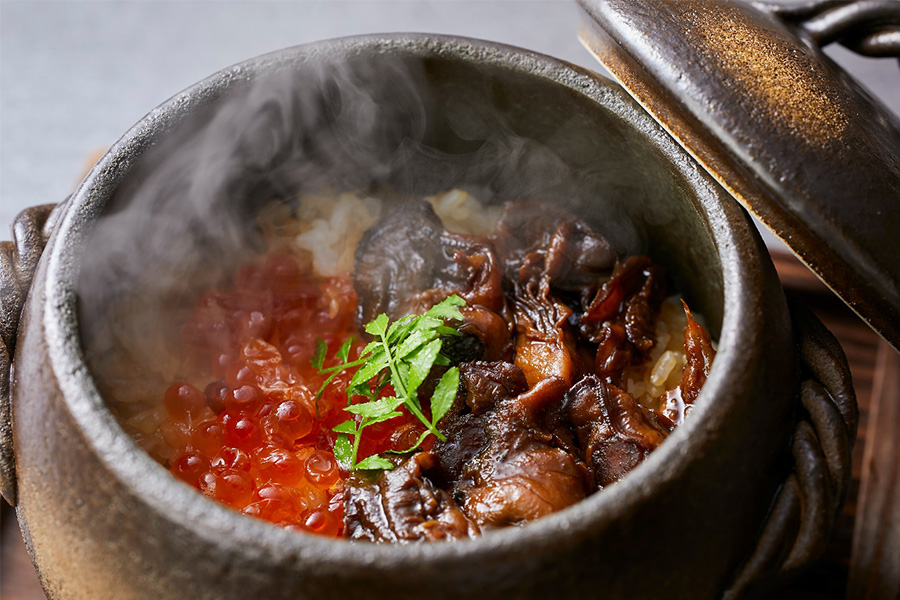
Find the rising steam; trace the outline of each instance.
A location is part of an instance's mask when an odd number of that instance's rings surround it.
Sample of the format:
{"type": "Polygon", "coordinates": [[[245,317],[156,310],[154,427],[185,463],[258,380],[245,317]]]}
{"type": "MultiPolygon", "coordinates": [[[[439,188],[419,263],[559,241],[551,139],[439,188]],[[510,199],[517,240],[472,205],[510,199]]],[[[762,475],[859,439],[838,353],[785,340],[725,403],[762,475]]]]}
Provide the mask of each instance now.
{"type": "Polygon", "coordinates": [[[641,251],[641,243],[625,208],[638,186],[609,184],[608,172],[622,168],[617,141],[598,155],[594,130],[579,114],[561,120],[557,111],[543,109],[526,86],[508,85],[499,74],[472,66],[462,75],[457,64],[442,65],[439,61],[378,58],[306,63],[256,78],[193,113],[144,155],[110,201],[87,246],[78,291],[83,338],[89,356],[117,351],[109,336],[133,344],[135,364],[161,359],[159,343],[140,344],[147,332],[175,331],[190,298],[227,278],[234,266],[260,247],[254,218],[261,208],[276,199],[292,206],[301,193],[353,190],[375,193],[388,201],[400,201],[457,187],[465,188],[482,201],[494,204],[513,199],[543,198],[571,209],[590,205],[586,219],[597,224],[623,253],[641,251]],[[594,202],[599,192],[609,201],[594,202]]]}

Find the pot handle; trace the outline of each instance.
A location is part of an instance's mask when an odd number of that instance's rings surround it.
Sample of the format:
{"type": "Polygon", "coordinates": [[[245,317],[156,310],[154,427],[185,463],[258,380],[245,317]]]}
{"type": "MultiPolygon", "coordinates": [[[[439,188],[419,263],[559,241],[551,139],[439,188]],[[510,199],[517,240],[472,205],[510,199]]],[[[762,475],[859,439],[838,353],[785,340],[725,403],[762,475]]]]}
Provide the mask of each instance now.
{"type": "Polygon", "coordinates": [[[0,242],[0,494],[11,505],[16,505],[16,482],[11,421],[10,393],[11,389],[11,369],[15,354],[15,347],[19,321],[38,261],[65,203],[36,206],[26,209],[17,216],[11,226],[13,242],[0,242]]]}
{"type": "Polygon", "coordinates": [[[851,480],[851,451],[856,438],[859,414],[848,363],[843,351],[835,338],[804,304],[788,296],[788,300],[800,362],[801,380],[798,391],[800,416],[791,441],[793,468],[776,495],[754,551],[740,569],[724,598],[731,600],[749,595],[752,591],[763,592],[754,585],[765,578],[772,586],[784,580],[821,554],[830,535],[834,520],[846,500],[851,480]]]}
{"type": "Polygon", "coordinates": [[[807,0],[799,2],[795,0],[758,0],[753,4],[761,9],[771,13],[792,27],[801,29],[820,47],[836,42],[861,55],[872,57],[900,57],[900,7],[895,0],[807,0]]]}

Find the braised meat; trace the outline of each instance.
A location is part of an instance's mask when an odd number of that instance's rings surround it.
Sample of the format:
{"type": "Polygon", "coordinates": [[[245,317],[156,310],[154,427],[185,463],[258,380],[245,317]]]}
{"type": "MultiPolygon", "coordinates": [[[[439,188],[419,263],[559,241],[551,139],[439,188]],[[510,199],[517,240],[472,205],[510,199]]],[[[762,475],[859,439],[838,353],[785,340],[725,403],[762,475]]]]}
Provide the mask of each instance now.
{"type": "Polygon", "coordinates": [[[584,454],[584,459],[593,476],[598,490],[617,481],[638,464],[667,437],[667,432],[657,421],[650,411],[639,404],[626,392],[594,376],[586,376],[569,390],[564,401],[565,410],[584,454]]]}
{"type": "Polygon", "coordinates": [[[500,399],[488,412],[484,422],[484,446],[472,461],[466,462],[454,487],[455,497],[462,496],[461,504],[467,515],[484,527],[496,527],[527,522],[569,506],[582,499],[591,491],[589,475],[584,465],[577,457],[554,444],[554,437],[544,418],[552,405],[560,402],[567,387],[563,379],[550,378],[541,381],[529,390],[516,396],[500,399]]]}
{"type": "Polygon", "coordinates": [[[490,240],[476,236],[458,235],[446,231],[438,217],[427,203],[405,205],[391,212],[367,231],[357,246],[353,279],[359,302],[358,320],[361,326],[383,313],[393,319],[410,314],[419,314],[452,294],[457,294],[467,301],[463,311],[465,319],[459,330],[474,335],[482,342],[484,358],[491,360],[509,358],[513,351],[511,331],[503,288],[503,273],[490,240]]]}
{"type": "Polygon", "coordinates": [[[656,344],[656,322],[666,291],[666,272],[641,255],[619,261],[611,244],[585,222],[564,211],[538,201],[506,205],[491,239],[450,234],[428,205],[408,206],[393,212],[367,232],[357,249],[354,282],[359,298],[362,323],[382,312],[393,318],[424,311],[454,293],[463,298],[461,336],[448,336],[441,351],[445,362],[434,368],[419,389],[418,401],[424,405],[440,376],[455,364],[460,371],[456,397],[436,425],[444,438],[378,477],[354,475],[348,480],[345,513],[348,534],[354,539],[401,542],[465,538],[493,528],[523,524],[565,508],[619,480],[661,444],[690,407],[706,379],[715,353],[708,335],[686,308],[688,324],[685,334],[686,363],[678,387],[655,398],[644,390],[638,399],[627,391],[640,365],[647,365],[656,344]]]}
{"type": "Polygon", "coordinates": [[[492,237],[508,278],[515,282],[534,279],[535,271],[549,275],[555,288],[568,291],[580,291],[595,284],[598,278],[610,270],[616,262],[617,253],[610,243],[581,220],[557,206],[537,201],[506,203],[502,214],[492,237]]]}
{"type": "Polygon", "coordinates": [[[607,321],[603,323],[595,337],[598,345],[595,357],[595,372],[601,379],[622,387],[625,370],[633,363],[635,356],[635,347],[629,342],[625,326],[607,321]]]}
{"type": "Polygon", "coordinates": [[[592,294],[585,294],[582,298],[583,312],[578,321],[580,331],[583,337],[598,345],[595,361],[596,373],[609,382],[620,387],[624,386],[623,378],[625,369],[637,359],[646,354],[654,346],[654,332],[656,316],[665,294],[665,274],[662,268],[651,263],[649,258],[642,256],[634,256],[616,265],[609,280],[604,283],[592,294]]]}
{"type": "Polygon", "coordinates": [[[687,362],[679,386],[684,402],[689,405],[693,404],[706,380],[716,353],[706,330],[695,321],[691,312],[685,304],[687,320],[687,326],[685,330],[684,343],[687,358],[687,362]]]}
{"type": "Polygon", "coordinates": [[[365,233],[357,246],[353,276],[353,284],[358,296],[360,325],[369,322],[382,312],[394,319],[411,313],[417,295],[441,285],[456,288],[463,282],[453,263],[446,254],[442,241],[443,227],[440,220],[430,207],[424,204],[412,204],[393,212],[390,218],[383,219],[365,233]]]}
{"type": "Polygon", "coordinates": [[[418,452],[392,470],[380,472],[377,476],[354,474],[345,483],[345,521],[349,539],[377,542],[405,542],[428,541],[468,538],[479,534],[479,528],[460,509],[447,492],[434,486],[422,472],[436,466],[437,457],[434,453],[418,452]]]}
{"type": "Polygon", "coordinates": [[[464,467],[483,451],[486,443],[487,412],[499,403],[527,391],[528,385],[522,370],[510,362],[479,362],[460,363],[460,389],[454,404],[439,424],[446,437],[446,441],[438,441],[433,449],[439,458],[439,476],[442,482],[449,485],[459,480],[464,467]]]}
{"type": "Polygon", "coordinates": [[[674,425],[680,424],[691,409],[700,392],[702,387],[706,380],[716,353],[708,334],[705,329],[695,321],[691,312],[685,303],[684,307],[687,318],[687,324],[684,336],[684,344],[686,356],[686,363],[678,387],[674,390],[667,392],[661,400],[660,413],[674,425]]]}
{"type": "Polygon", "coordinates": [[[529,388],[524,374],[520,368],[512,364],[500,361],[492,362],[477,361],[460,365],[461,386],[464,393],[465,403],[474,413],[481,413],[493,407],[497,402],[504,401],[526,391],[529,388]]]}
{"type": "Polygon", "coordinates": [[[558,294],[595,286],[599,277],[610,270],[615,263],[616,253],[607,240],[592,230],[587,224],[564,211],[542,202],[506,204],[493,238],[513,289],[512,302],[515,319],[515,364],[523,370],[530,385],[551,377],[560,377],[569,385],[584,369],[573,332],[568,322],[573,312],[558,294]]]}
{"type": "Polygon", "coordinates": [[[572,311],[568,306],[550,294],[549,277],[543,276],[538,280],[532,280],[517,286],[514,298],[515,334],[515,364],[522,369],[529,384],[534,385],[548,378],[558,378],[570,385],[579,369],[577,362],[578,357],[571,329],[567,323],[572,311]]]}

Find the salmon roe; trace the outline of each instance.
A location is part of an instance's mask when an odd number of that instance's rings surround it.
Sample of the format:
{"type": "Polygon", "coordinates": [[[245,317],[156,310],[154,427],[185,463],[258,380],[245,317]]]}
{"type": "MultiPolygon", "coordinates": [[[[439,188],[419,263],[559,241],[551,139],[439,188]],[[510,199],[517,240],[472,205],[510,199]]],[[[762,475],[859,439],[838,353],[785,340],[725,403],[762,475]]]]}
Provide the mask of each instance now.
{"type": "MultiPolygon", "coordinates": [[[[208,291],[200,298],[184,333],[187,350],[205,376],[201,388],[184,381],[172,381],[163,398],[167,419],[158,427],[161,435],[178,453],[168,466],[172,474],[211,498],[249,515],[290,529],[337,537],[343,535],[343,480],[347,474],[332,454],[336,435],[331,428],[348,419],[346,387],[353,372],[342,372],[316,401],[315,395],[326,378],[310,365],[318,337],[328,345],[326,367],[338,364],[334,354],[347,339],[358,336],[355,319],[357,300],[349,275],[320,278],[302,270],[294,259],[285,255],[269,256],[262,265],[248,264],[239,268],[230,289],[208,291]]],[[[414,417],[405,415],[366,429],[360,442],[361,456],[392,449],[403,450],[422,432],[414,417]]],[[[357,358],[364,344],[357,339],[351,346],[350,360],[357,358]]]]}

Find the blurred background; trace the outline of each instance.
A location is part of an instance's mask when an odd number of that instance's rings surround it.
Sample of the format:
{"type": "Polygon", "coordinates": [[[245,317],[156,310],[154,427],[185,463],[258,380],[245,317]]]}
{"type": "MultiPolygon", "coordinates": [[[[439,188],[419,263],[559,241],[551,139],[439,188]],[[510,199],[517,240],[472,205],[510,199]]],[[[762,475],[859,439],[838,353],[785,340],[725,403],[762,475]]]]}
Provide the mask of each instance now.
{"type": "MultiPolygon", "coordinates": [[[[335,37],[367,33],[411,31],[462,35],[521,46],[604,72],[576,38],[580,16],[575,0],[500,0],[488,1],[434,0],[210,1],[0,0],[0,239],[9,239],[9,225],[17,213],[28,206],[61,201],[72,191],[93,161],[148,111],[191,84],[236,62],[284,47],[335,37]]],[[[837,46],[827,52],[858,77],[893,110],[900,115],[900,72],[896,61],[861,58],[837,46]]]]}

